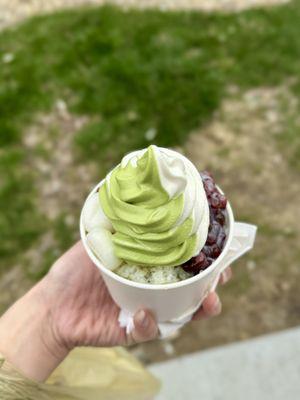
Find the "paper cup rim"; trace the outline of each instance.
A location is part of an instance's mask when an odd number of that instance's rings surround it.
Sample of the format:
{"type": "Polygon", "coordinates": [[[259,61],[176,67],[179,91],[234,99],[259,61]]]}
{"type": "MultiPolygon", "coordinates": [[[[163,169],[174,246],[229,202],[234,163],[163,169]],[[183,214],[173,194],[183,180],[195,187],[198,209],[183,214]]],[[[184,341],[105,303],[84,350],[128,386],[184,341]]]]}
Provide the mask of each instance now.
{"type": "Polygon", "coordinates": [[[156,284],[135,282],[125,278],[106,268],[94,254],[89,246],[87,242],[86,233],[83,223],[83,210],[88,199],[98,190],[104,180],[101,180],[92,190],[87,197],[82,208],[80,218],[80,236],[85,249],[88,255],[95,265],[99,268],[101,272],[113,279],[123,284],[136,288],[151,290],[164,290],[173,289],[189,285],[203,278],[211,273],[222,261],[229,249],[232,240],[234,220],[233,212],[230,203],[227,201],[226,211],[228,219],[228,230],[225,245],[220,255],[207,269],[192,277],[176,282],[164,284],[156,284]]]}

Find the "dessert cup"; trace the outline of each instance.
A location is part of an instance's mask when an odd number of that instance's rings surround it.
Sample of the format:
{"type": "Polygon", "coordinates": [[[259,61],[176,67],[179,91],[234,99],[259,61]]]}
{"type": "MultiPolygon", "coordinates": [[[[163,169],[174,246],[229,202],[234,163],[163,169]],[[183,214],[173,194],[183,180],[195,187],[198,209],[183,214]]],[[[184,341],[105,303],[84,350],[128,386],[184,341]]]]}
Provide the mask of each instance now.
{"type": "MultiPolygon", "coordinates": [[[[86,233],[83,222],[83,213],[81,213],[80,222],[80,233],[83,244],[89,256],[93,262],[99,269],[110,293],[112,297],[121,309],[131,314],[142,308],[151,309],[159,322],[175,322],[192,314],[201,304],[210,291],[214,290],[218,282],[220,274],[234,261],[253,247],[256,233],[256,226],[244,223],[235,222],[231,207],[228,201],[226,208],[226,240],[222,251],[218,258],[205,270],[194,276],[178,282],[166,284],[147,284],[135,282],[124,278],[103,266],[99,259],[94,255],[87,242],[86,233]]],[[[88,197],[86,201],[96,192],[97,192],[103,181],[97,184],[88,197]]]]}

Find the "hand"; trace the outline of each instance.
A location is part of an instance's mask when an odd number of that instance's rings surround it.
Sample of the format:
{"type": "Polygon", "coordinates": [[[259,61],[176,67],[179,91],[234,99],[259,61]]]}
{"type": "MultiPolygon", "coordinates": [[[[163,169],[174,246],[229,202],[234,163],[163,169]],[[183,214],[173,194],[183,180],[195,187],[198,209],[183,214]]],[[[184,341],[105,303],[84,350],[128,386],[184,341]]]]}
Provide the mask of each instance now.
{"type": "MultiPolygon", "coordinates": [[[[119,308],[113,301],[97,268],[87,255],[82,243],[78,242],[54,264],[47,277],[46,302],[51,305],[51,323],[54,336],[59,343],[70,349],[76,346],[106,346],[125,345],[154,339],[158,333],[157,325],[153,314],[148,310],[139,310],[134,317],[134,330],[130,335],[126,335],[125,329],[120,327],[118,322],[119,308]]],[[[221,304],[216,293],[212,293],[207,298],[200,309],[195,315],[194,319],[212,316],[219,314],[221,310],[221,304]]],[[[231,271],[230,268],[225,276],[230,279],[231,271]]],[[[224,274],[220,280],[224,281],[224,274]]]]}
{"type": "Polygon", "coordinates": [[[139,310],[134,317],[134,330],[130,335],[126,335],[125,329],[120,328],[118,321],[119,309],[110,296],[99,270],[90,260],[80,240],[54,264],[46,278],[47,282],[45,294],[45,300],[50,306],[51,314],[50,322],[54,336],[59,344],[71,349],[76,346],[106,346],[126,345],[153,339],[157,336],[158,331],[156,322],[152,312],[145,310],[139,310]]]}
{"type": "MultiPolygon", "coordinates": [[[[97,268],[88,257],[81,242],[78,242],[55,263],[45,278],[40,282],[11,308],[0,320],[0,349],[11,363],[22,371],[29,378],[42,381],[46,379],[73,347],[81,345],[100,346],[126,345],[153,339],[158,335],[157,325],[153,314],[148,310],[139,310],[134,317],[134,330],[130,335],[126,335],[125,329],[119,327],[118,320],[119,309],[112,299],[97,268]]],[[[193,319],[205,318],[219,314],[221,310],[221,304],[216,293],[211,293],[203,303],[202,307],[198,310],[193,319]]],[[[221,280],[227,280],[230,276],[232,271],[228,270],[221,280]]]]}

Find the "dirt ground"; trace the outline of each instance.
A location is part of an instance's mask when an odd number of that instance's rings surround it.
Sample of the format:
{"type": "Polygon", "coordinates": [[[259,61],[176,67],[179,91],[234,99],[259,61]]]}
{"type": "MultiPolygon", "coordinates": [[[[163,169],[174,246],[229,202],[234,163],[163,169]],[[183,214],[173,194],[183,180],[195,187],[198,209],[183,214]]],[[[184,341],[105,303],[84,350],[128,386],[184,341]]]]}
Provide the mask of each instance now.
{"type": "MultiPolygon", "coordinates": [[[[213,172],[217,181],[226,193],[233,207],[237,220],[252,222],[258,225],[258,236],[254,250],[233,266],[234,278],[230,283],[218,290],[224,305],[222,315],[212,320],[195,322],[187,326],[173,339],[144,344],[132,348],[133,353],[146,363],[162,360],[182,354],[294,326],[300,324],[300,313],[299,292],[300,288],[299,249],[300,192],[299,185],[299,172],[289,164],[289,149],[282,147],[281,140],[286,122],[291,120],[299,129],[300,121],[298,114],[299,104],[287,85],[275,88],[258,88],[242,94],[235,86],[228,88],[227,98],[206,127],[192,132],[185,146],[179,149],[189,157],[200,170],[208,169],[213,172]]],[[[64,208],[79,210],[84,198],[77,197],[79,192],[83,194],[89,190],[96,175],[92,165],[76,165],[72,151],[72,141],[75,132],[86,123],[86,118],[71,116],[65,105],[58,100],[51,114],[39,116],[24,136],[24,145],[28,147],[29,167],[42,172],[36,176],[41,192],[41,199],[48,198],[47,202],[36,201],[49,219],[57,217],[51,214],[53,210],[64,208]],[[44,151],[35,153],[32,149],[37,147],[37,141],[41,141],[44,151]],[[58,139],[60,143],[59,150],[50,152],[58,139]],[[66,177],[63,191],[60,183],[62,174],[66,177]],[[43,157],[46,150],[53,156],[43,157]],[[77,188],[79,176],[81,189],[77,188]],[[48,184],[43,186],[43,180],[48,184]]],[[[4,309],[32,285],[21,266],[16,265],[0,279],[0,311],[4,309]]],[[[28,251],[26,257],[33,270],[38,267],[46,251],[55,245],[55,239],[47,234],[42,237],[37,247],[28,251]]],[[[69,225],[77,223],[70,217],[69,225]]]]}
{"type": "Polygon", "coordinates": [[[285,86],[278,88],[261,88],[240,94],[236,88],[229,88],[229,96],[208,126],[192,133],[183,151],[201,169],[207,168],[213,172],[217,181],[223,188],[231,202],[237,220],[252,222],[258,225],[258,233],[255,249],[233,265],[234,276],[231,282],[218,290],[224,305],[222,315],[212,320],[195,322],[185,327],[179,335],[171,340],[160,341],[136,347],[133,352],[144,361],[149,362],[162,360],[209,347],[244,339],[293,326],[300,325],[300,311],[299,292],[300,288],[299,249],[300,190],[299,185],[299,173],[289,166],[288,154],[280,149],[278,136],[283,134],[285,121],[292,119],[299,125],[299,119],[297,115],[298,103],[285,86]]]}

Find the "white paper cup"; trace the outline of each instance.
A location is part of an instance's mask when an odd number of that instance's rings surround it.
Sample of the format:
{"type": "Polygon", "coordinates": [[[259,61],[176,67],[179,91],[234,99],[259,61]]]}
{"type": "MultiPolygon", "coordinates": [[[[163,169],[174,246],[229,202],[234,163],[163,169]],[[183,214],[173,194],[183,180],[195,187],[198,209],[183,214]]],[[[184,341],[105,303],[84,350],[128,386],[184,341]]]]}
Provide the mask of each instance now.
{"type": "MultiPolygon", "coordinates": [[[[142,308],[152,309],[159,323],[180,320],[184,317],[192,314],[201,304],[210,291],[214,290],[218,282],[219,277],[223,270],[238,258],[253,247],[256,233],[256,226],[243,223],[235,222],[231,206],[227,202],[226,213],[226,217],[227,235],[224,248],[221,254],[208,268],[197,275],[188,279],[179,282],[168,284],[146,284],[130,281],[116,274],[112,271],[104,267],[100,261],[94,254],[87,243],[86,232],[83,223],[83,213],[81,213],[80,222],[80,232],[82,241],[89,256],[94,263],[100,270],[104,280],[112,297],[119,307],[131,314],[142,308]]],[[[100,182],[92,191],[87,199],[98,190],[102,182],[100,182]]]]}

